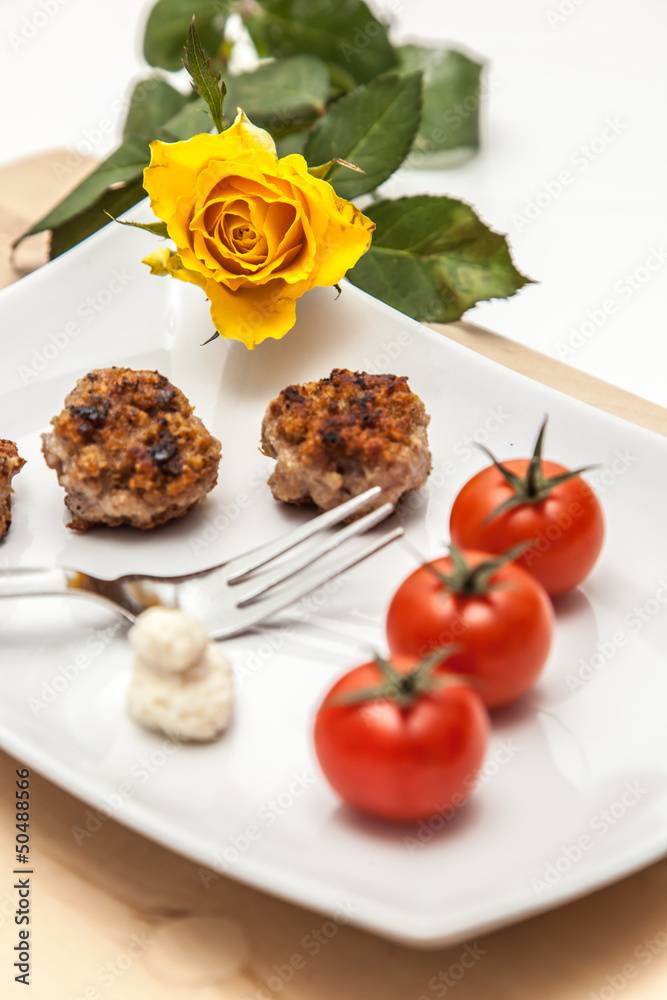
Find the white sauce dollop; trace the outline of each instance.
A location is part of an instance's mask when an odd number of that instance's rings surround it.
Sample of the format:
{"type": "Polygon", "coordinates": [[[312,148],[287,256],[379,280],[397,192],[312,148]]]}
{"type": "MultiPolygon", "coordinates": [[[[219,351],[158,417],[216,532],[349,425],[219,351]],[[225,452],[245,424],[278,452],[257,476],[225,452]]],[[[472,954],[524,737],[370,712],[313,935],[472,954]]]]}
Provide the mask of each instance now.
{"type": "Polygon", "coordinates": [[[127,636],[135,653],[134,672],[128,692],[127,705],[130,716],[138,723],[150,729],[162,731],[174,740],[209,741],[221,733],[230,725],[233,706],[233,674],[231,664],[218,645],[210,639],[202,625],[178,609],[152,607],[141,614],[127,636]]]}

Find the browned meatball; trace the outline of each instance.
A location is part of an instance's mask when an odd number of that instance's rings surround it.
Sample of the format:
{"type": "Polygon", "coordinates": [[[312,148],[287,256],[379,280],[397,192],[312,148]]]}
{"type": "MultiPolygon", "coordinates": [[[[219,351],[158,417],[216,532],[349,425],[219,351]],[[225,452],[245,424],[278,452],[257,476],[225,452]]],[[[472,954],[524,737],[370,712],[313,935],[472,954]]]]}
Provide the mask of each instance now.
{"type": "Polygon", "coordinates": [[[183,393],[158,372],[112,367],[92,371],[78,381],[72,392],[66,397],[63,411],[52,419],[53,430],[43,435],[43,451],[47,464],[57,472],[59,482],[66,490],[65,504],[74,516],[68,527],[83,530],[102,524],[113,526],[128,525],[143,529],[149,529],[186,513],[216,485],[221,449],[219,441],[208,432],[183,393]]]}
{"type": "Polygon", "coordinates": [[[432,467],[426,429],[430,419],[420,398],[411,391],[405,376],[375,375],[335,368],[328,377],[316,382],[288,386],[269,405],[262,423],[262,451],[278,461],[268,482],[276,499],[297,504],[312,502],[322,510],[327,510],[373,486],[381,486],[384,491],[376,503],[397,502],[401,495],[424,484],[432,467]]]}
{"type": "Polygon", "coordinates": [[[12,441],[5,439],[0,439],[0,539],[6,535],[11,522],[11,498],[12,488],[11,484],[13,476],[17,474],[25,464],[25,460],[19,457],[16,444],[12,441]]]}

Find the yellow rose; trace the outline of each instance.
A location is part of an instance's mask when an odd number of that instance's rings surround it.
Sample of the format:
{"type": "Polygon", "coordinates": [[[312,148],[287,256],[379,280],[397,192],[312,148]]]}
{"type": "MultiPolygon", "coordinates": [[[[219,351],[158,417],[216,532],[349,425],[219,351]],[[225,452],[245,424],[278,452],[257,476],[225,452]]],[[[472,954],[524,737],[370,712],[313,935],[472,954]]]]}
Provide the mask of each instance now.
{"type": "Polygon", "coordinates": [[[167,274],[203,287],[210,302],[212,323],[223,337],[241,340],[250,348],[268,337],[281,338],[295,323],[295,300],[313,287],[335,285],[369,247],[374,224],[349,202],[338,197],[329,183],[309,175],[306,160],[298,153],[278,159],[274,142],[268,133],[255,127],[240,109],[233,125],[218,135],[200,134],[186,141],[167,144],[157,141],[151,142],[151,162],[144,172],[144,183],[154,213],[165,222],[178,251],[172,255],[164,248],[144,259],[154,273],[167,274]]]}

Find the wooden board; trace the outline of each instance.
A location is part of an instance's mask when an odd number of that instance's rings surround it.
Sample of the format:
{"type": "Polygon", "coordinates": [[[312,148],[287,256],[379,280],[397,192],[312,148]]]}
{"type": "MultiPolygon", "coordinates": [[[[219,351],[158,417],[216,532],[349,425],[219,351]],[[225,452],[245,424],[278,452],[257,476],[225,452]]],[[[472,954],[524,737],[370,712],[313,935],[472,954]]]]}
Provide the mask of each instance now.
{"type": "MultiPolygon", "coordinates": [[[[667,994],[667,859],[576,902],[462,945],[431,951],[408,949],[220,877],[205,885],[197,866],[95,812],[34,772],[31,776],[31,986],[14,982],[15,947],[19,942],[15,914],[18,898],[15,877],[14,774],[23,764],[0,752],[0,996],[53,1000],[339,1000],[428,1000],[448,995],[462,1000],[611,1000],[622,993],[623,1000],[663,1000],[667,994]]],[[[460,323],[438,329],[465,345],[539,381],[658,432],[667,433],[667,411],[469,323],[460,323]]],[[[45,240],[22,249],[18,269],[9,263],[9,243],[78,180],[90,164],[80,163],[64,178],[53,166],[66,161],[66,152],[57,152],[0,170],[0,284],[6,284],[45,259],[45,240]]]]}

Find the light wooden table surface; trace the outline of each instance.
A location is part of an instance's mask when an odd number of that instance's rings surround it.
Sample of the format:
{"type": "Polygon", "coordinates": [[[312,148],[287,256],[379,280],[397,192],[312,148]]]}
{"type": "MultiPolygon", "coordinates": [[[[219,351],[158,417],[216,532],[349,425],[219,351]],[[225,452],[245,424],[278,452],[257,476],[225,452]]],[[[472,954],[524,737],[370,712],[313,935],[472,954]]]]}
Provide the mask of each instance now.
{"type": "MultiPolygon", "coordinates": [[[[0,979],[0,998],[19,996],[45,1000],[306,1000],[426,1000],[451,994],[458,1000],[596,1000],[664,1000],[667,995],[667,859],[576,902],[469,942],[478,959],[458,980],[463,944],[433,951],[419,951],[397,945],[343,924],[315,953],[312,934],[324,926],[326,918],[220,876],[206,888],[195,865],[109,819],[78,846],[72,828],[85,826],[89,807],[33,772],[31,838],[33,864],[31,943],[33,954],[30,990],[14,982],[14,946],[18,944],[14,879],[14,780],[21,763],[0,752],[0,979]]],[[[658,432],[667,434],[667,411],[491,333],[462,322],[442,329],[442,333],[536,380],[658,432]]],[[[43,238],[21,248],[17,270],[9,264],[9,243],[30,221],[36,219],[90,167],[80,161],[65,178],[52,165],[64,162],[66,153],[56,152],[0,170],[0,288],[45,259],[43,238]]]]}

